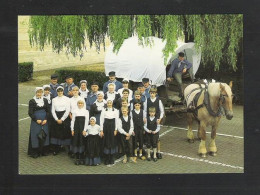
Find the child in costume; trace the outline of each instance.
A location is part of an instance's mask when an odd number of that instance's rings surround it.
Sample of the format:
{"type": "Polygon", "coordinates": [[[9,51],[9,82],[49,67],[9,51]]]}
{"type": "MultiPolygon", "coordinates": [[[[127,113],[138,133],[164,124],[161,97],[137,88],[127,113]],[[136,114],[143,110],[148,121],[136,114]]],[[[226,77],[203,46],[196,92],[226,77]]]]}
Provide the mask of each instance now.
{"type": "Polygon", "coordinates": [[[113,107],[113,99],[107,99],[107,108],[103,109],[101,113],[100,122],[101,131],[103,131],[104,135],[103,141],[104,147],[104,152],[105,162],[104,160],[105,165],[112,164],[114,164],[114,156],[117,152],[118,150],[116,137],[117,133],[117,126],[119,115],[118,110],[113,107]]]}
{"type": "Polygon", "coordinates": [[[134,126],[133,138],[134,150],[134,156],[137,157],[137,151],[139,148],[139,158],[143,160],[145,160],[145,156],[143,155],[143,151],[144,133],[144,125],[146,122],[146,112],[142,109],[141,108],[141,100],[137,100],[137,98],[134,102],[134,108],[131,112],[130,115],[133,120],[134,126]]]}
{"type": "Polygon", "coordinates": [[[149,117],[147,118],[147,122],[144,127],[144,130],[148,133],[146,134],[147,138],[147,160],[150,161],[151,161],[151,155],[150,157],[151,149],[152,148],[153,150],[153,159],[155,163],[157,160],[156,151],[157,153],[157,145],[159,137],[160,126],[157,121],[158,118],[154,115],[156,115],[156,111],[155,107],[150,107],[149,110],[149,117]]]}
{"type": "Polygon", "coordinates": [[[136,160],[137,159],[133,158],[133,147],[132,136],[134,127],[133,126],[133,121],[131,116],[129,116],[128,111],[128,107],[123,107],[121,108],[122,112],[122,116],[118,119],[118,130],[120,134],[121,139],[122,151],[122,152],[124,156],[123,163],[126,163],[129,159],[130,158],[132,162],[136,162],[136,160]]]}
{"type": "Polygon", "coordinates": [[[101,163],[100,154],[100,137],[104,136],[103,135],[103,132],[101,131],[100,126],[96,124],[96,119],[95,117],[91,117],[90,120],[90,125],[88,125],[87,129],[83,131],[83,135],[86,136],[85,141],[85,152],[86,156],[85,161],[85,165],[87,165],[91,166],[91,165],[95,166],[100,164],[101,163]]]}
{"type": "Polygon", "coordinates": [[[77,165],[81,164],[82,166],[84,163],[84,152],[85,148],[84,141],[83,132],[86,131],[88,125],[89,119],[89,113],[87,109],[86,111],[85,101],[83,100],[78,100],[77,105],[79,107],[72,112],[71,129],[72,138],[71,145],[71,151],[76,157],[75,164],[77,165]]]}

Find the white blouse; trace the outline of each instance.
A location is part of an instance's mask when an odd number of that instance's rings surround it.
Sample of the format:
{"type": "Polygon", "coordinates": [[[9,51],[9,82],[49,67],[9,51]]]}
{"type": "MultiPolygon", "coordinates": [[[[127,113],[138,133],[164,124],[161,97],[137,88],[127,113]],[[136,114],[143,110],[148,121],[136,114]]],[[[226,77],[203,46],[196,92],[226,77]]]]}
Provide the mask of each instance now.
{"type": "Polygon", "coordinates": [[[78,102],[80,100],[82,100],[84,102],[84,106],[85,106],[85,102],[84,98],[83,98],[79,96],[77,97],[74,96],[70,98],[70,106],[71,114],[74,110],[78,109],[77,101],[78,102]]]}
{"type": "MultiPolygon", "coordinates": [[[[121,117],[120,119],[119,117],[118,122],[118,126],[117,124],[118,128],[118,131],[122,134],[126,135],[126,131],[123,129],[121,117]]],[[[129,134],[132,135],[134,129],[132,117],[131,116],[130,125],[129,134]]],[[[124,115],[123,117],[126,122],[128,122],[129,118],[128,116],[125,117],[124,115]]]]}
{"type": "MultiPolygon", "coordinates": [[[[149,133],[150,130],[147,128],[147,121],[144,126],[144,130],[149,133]]],[[[156,127],[155,133],[159,132],[160,130],[160,126],[161,125],[157,124],[157,129],[156,127]]],[[[152,121],[153,121],[155,117],[148,116],[150,117],[148,118],[152,121]]]]}
{"type": "MultiPolygon", "coordinates": [[[[129,90],[128,88],[129,92],[128,100],[131,101],[133,96],[133,92],[130,88],[129,90]]],[[[122,88],[117,91],[117,93],[119,93],[122,98],[123,96],[123,90],[126,88],[122,88]]]]}
{"type": "Polygon", "coordinates": [[[100,124],[101,130],[103,130],[103,126],[105,119],[105,118],[110,119],[116,118],[115,119],[115,130],[117,130],[117,126],[119,115],[119,111],[117,109],[113,108],[107,108],[107,110],[106,112],[106,108],[104,108],[101,113],[100,120],[100,124]]]}
{"type": "Polygon", "coordinates": [[[87,111],[85,107],[81,108],[83,109],[75,109],[72,113],[71,127],[71,131],[75,130],[74,129],[75,120],[77,116],[84,116],[85,118],[85,122],[84,127],[83,131],[84,130],[85,132],[89,122],[89,114],[88,109],[87,111]]]}
{"type": "Polygon", "coordinates": [[[99,125],[95,124],[94,126],[90,125],[88,125],[86,129],[87,135],[95,135],[99,134],[100,136],[101,129],[99,125]]]}
{"type": "Polygon", "coordinates": [[[98,112],[99,111],[101,111],[104,107],[107,102],[107,101],[103,99],[100,103],[97,99],[94,103],[95,104],[96,104],[98,112]]]}
{"type": "Polygon", "coordinates": [[[52,114],[55,120],[58,120],[57,116],[55,111],[65,111],[65,112],[62,118],[60,119],[63,121],[68,117],[70,110],[70,98],[67,97],[63,95],[64,96],[58,97],[60,96],[55,97],[52,101],[52,110],[51,108],[52,114]]]}
{"type": "Polygon", "coordinates": [[[84,91],[83,91],[80,89],[79,88],[80,96],[83,98],[87,98],[87,97],[89,90],[87,89],[84,91]]]}
{"type": "Polygon", "coordinates": [[[107,95],[107,99],[111,99],[114,100],[117,93],[117,92],[114,91],[113,93],[108,92],[106,93],[107,95]]]}
{"type": "Polygon", "coordinates": [[[48,100],[48,104],[51,104],[51,97],[49,93],[46,97],[45,95],[42,97],[48,100]]]}
{"type": "MultiPolygon", "coordinates": [[[[164,107],[161,100],[159,98],[159,103],[160,115],[160,119],[162,119],[164,115],[164,107]]],[[[144,109],[146,112],[150,112],[147,110],[147,98],[146,101],[144,103],[144,109]]],[[[157,98],[155,97],[156,98],[151,99],[153,98],[150,98],[152,102],[155,102],[157,98]]]]}

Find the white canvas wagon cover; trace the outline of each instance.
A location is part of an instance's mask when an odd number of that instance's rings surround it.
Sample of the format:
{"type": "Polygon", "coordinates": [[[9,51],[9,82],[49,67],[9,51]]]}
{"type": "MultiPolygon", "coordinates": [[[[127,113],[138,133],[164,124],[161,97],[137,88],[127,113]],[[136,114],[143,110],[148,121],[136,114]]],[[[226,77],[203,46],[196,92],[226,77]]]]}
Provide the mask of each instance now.
{"type": "MultiPolygon", "coordinates": [[[[156,37],[150,37],[153,41],[153,46],[143,46],[138,44],[138,37],[133,36],[125,40],[117,54],[113,52],[113,44],[110,45],[106,52],[104,64],[105,64],[105,72],[107,76],[110,71],[115,71],[118,78],[127,78],[135,82],[141,82],[143,78],[149,78],[153,84],[159,86],[164,84],[166,79],[166,65],[164,65],[163,48],[165,47],[165,43],[160,39],[156,37]]],[[[186,55],[186,59],[193,64],[193,70],[195,75],[198,69],[200,62],[201,57],[201,53],[195,50],[194,42],[186,43],[179,41],[177,41],[178,46],[175,51],[175,54],[170,56],[168,59],[168,64],[177,56],[179,52],[183,51],[186,55]]]]}

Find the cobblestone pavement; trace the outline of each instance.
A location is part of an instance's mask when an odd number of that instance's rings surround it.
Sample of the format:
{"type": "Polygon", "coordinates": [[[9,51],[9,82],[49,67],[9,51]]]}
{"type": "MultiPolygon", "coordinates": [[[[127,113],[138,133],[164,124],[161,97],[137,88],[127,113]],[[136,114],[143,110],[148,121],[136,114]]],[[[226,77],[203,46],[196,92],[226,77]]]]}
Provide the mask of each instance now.
{"type": "MultiPolygon", "coordinates": [[[[216,141],[218,149],[218,153],[216,157],[208,156],[204,159],[200,158],[197,154],[199,142],[197,139],[193,144],[187,142],[186,137],[186,123],[184,115],[168,114],[166,120],[166,124],[162,128],[160,132],[161,138],[161,150],[163,154],[163,158],[157,162],[137,160],[137,163],[131,163],[123,164],[122,159],[118,159],[114,166],[107,166],[103,164],[99,166],[76,166],[66,153],[62,152],[56,156],[51,155],[34,159],[27,156],[27,152],[29,133],[30,120],[28,117],[28,102],[33,95],[34,87],[21,84],[19,84],[19,119],[19,163],[19,174],[153,174],[208,173],[244,173],[244,151],[243,107],[234,105],[234,118],[230,121],[223,118],[217,131],[218,135],[216,141]]],[[[207,145],[211,134],[207,134],[207,145]]],[[[197,130],[197,125],[194,124],[193,130],[197,130]]],[[[210,133],[210,128],[206,130],[210,133]]]]}

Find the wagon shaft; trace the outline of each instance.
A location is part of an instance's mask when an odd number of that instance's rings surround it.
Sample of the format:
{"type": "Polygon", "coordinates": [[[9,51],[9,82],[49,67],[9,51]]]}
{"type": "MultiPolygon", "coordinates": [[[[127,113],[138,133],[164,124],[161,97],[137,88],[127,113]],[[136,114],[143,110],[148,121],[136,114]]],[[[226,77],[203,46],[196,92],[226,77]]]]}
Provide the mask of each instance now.
{"type": "Polygon", "coordinates": [[[187,107],[184,105],[175,105],[172,107],[165,107],[165,112],[186,112],[187,111],[187,107]]]}

